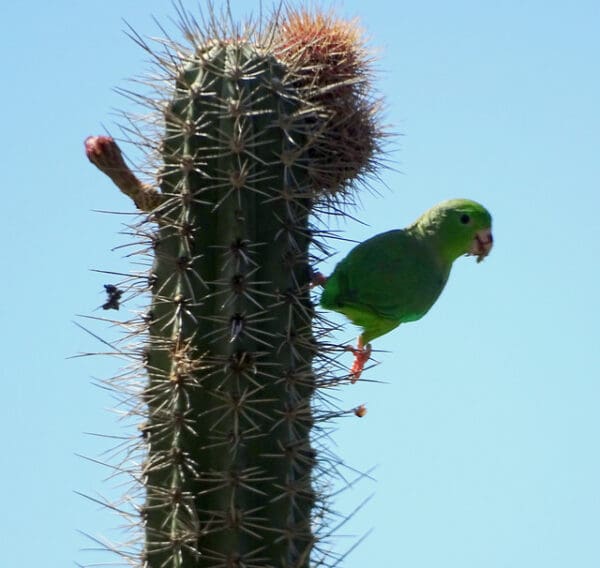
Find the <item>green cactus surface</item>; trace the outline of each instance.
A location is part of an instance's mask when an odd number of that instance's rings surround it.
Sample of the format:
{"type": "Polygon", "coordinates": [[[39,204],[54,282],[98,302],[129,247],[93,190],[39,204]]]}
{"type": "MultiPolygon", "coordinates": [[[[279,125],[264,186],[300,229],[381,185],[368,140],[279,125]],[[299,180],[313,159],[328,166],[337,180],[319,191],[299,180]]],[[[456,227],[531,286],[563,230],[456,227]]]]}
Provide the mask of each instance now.
{"type": "Polygon", "coordinates": [[[334,556],[320,548],[327,495],[317,472],[328,470],[328,462],[315,445],[315,427],[348,411],[319,407],[319,392],[347,380],[333,360],[344,348],[323,342],[328,323],[316,316],[310,293],[313,252],[326,250],[314,228],[314,216],[323,211],[337,214],[351,193],[353,181],[372,169],[380,135],[376,121],[376,106],[367,95],[368,71],[354,25],[317,14],[289,11],[255,32],[224,24],[212,13],[213,23],[204,28],[182,12],[183,30],[192,47],[170,46],[166,54],[156,56],[170,93],[160,101],[143,100],[159,112],[160,138],[142,138],[157,163],[154,184],[142,184],[126,166],[115,142],[107,137],[91,137],[85,142],[88,155],[146,215],[135,231],[149,239],[153,261],[148,280],[152,299],[140,333],[145,382],[132,406],[132,414],[142,417],[142,469],[131,473],[143,486],[144,497],[137,507],[144,542],[132,563],[146,568],[237,567],[302,568],[336,562],[334,556]],[[313,58],[315,45],[329,45],[332,57],[313,58]]]}
{"type": "Polygon", "coordinates": [[[300,106],[285,89],[285,71],[274,58],[247,44],[218,42],[197,54],[177,82],[175,98],[167,110],[161,190],[168,198],[158,212],[161,222],[155,245],[150,322],[150,340],[147,363],[150,381],[145,397],[149,409],[146,513],[148,562],[153,566],[197,560],[198,534],[202,534],[202,548],[244,558],[280,559],[281,566],[306,565],[313,539],[310,524],[314,497],[310,475],[314,458],[309,436],[313,421],[310,402],[314,388],[312,360],[315,347],[311,332],[312,309],[309,297],[308,246],[310,239],[308,216],[310,207],[305,160],[300,156],[304,139],[293,125],[300,106]]]}

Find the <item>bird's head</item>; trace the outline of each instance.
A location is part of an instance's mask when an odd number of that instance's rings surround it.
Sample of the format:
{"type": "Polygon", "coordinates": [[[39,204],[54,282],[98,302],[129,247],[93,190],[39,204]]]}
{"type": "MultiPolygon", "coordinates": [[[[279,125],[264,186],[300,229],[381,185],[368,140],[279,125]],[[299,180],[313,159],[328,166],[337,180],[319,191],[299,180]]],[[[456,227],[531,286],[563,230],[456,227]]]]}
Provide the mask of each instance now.
{"type": "Polygon", "coordinates": [[[433,207],[419,218],[414,225],[431,239],[444,258],[451,263],[461,255],[472,255],[477,257],[477,262],[481,262],[489,253],[493,245],[493,239],[491,229],[492,221],[490,213],[479,203],[465,199],[453,199],[441,203],[433,207]]]}

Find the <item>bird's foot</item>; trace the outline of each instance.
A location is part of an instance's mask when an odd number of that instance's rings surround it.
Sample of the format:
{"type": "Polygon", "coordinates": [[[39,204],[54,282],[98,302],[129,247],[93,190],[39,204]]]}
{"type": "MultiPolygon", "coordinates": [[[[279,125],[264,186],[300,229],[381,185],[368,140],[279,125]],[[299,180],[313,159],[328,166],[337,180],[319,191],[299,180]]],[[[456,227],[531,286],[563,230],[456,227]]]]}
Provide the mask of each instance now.
{"type": "Polygon", "coordinates": [[[364,366],[369,359],[370,358],[372,349],[370,344],[363,346],[360,340],[357,347],[347,347],[346,349],[352,352],[355,358],[350,371],[351,383],[353,384],[358,381],[362,373],[364,366]]]}
{"type": "Polygon", "coordinates": [[[312,273],[311,276],[310,289],[314,288],[318,286],[320,286],[324,287],[327,281],[327,277],[325,277],[322,273],[317,271],[312,273]]]}

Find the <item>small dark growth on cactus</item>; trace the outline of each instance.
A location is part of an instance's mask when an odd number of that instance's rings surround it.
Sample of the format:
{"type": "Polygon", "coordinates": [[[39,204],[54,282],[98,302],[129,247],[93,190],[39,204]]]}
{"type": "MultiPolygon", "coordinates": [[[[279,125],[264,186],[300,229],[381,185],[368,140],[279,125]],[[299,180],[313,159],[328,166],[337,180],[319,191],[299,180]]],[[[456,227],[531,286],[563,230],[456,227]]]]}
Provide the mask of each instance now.
{"type": "Polygon", "coordinates": [[[122,129],[145,153],[152,182],[143,182],[127,167],[117,143],[109,136],[90,136],[85,143],[87,156],[141,211],[140,220],[127,230],[138,237],[140,259],[149,266],[147,273],[136,272],[109,286],[126,292],[117,305],[128,304],[134,291],[151,300],[144,315],[121,323],[126,333],[117,352],[122,356],[133,341],[128,371],[104,383],[117,394],[138,429],[114,470],[129,477],[134,486],[119,504],[109,504],[127,519],[135,537],[127,547],[109,546],[129,565],[147,568],[230,567],[281,568],[338,565],[342,555],[329,550],[332,514],[328,492],[341,464],[326,445],[331,420],[344,415],[364,416],[365,408],[343,410],[333,406],[327,390],[349,381],[345,367],[336,361],[345,348],[326,341],[333,327],[316,309],[311,298],[311,267],[327,255],[322,216],[341,213],[357,183],[376,167],[382,136],[378,120],[378,105],[371,95],[370,64],[357,23],[340,21],[331,14],[290,9],[278,10],[270,19],[241,27],[209,7],[207,17],[199,21],[181,7],[178,11],[184,46],[170,39],[152,46],[133,32],[134,40],[149,53],[156,67],[142,94],[125,93],[151,111],[144,124],[131,115],[122,129]]]}

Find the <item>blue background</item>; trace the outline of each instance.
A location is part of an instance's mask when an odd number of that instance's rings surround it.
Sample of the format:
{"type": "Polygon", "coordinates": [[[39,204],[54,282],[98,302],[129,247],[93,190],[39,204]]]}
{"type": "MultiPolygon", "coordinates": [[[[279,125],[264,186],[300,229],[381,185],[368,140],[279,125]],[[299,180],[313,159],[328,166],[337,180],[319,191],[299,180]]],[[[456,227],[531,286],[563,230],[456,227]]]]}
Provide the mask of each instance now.
{"type": "MultiPolygon", "coordinates": [[[[385,120],[398,135],[391,142],[388,168],[361,197],[355,221],[333,223],[348,238],[359,240],[387,229],[404,226],[431,205],[445,198],[464,196],[484,202],[494,215],[495,250],[483,264],[459,258],[443,296],[423,321],[403,326],[375,342],[377,366],[366,372],[362,381],[337,392],[343,409],[367,403],[367,417],[341,419],[331,445],[349,466],[372,474],[340,494],[334,504],[341,513],[349,513],[368,496],[373,497],[341,530],[334,547],[341,554],[370,529],[370,535],[344,560],[345,567],[404,566],[415,568],[531,568],[596,567],[600,565],[599,354],[598,323],[600,135],[599,2],[530,0],[397,2],[348,0],[335,6],[338,14],[360,18],[378,55],[376,87],[386,98],[385,120]]],[[[0,413],[3,566],[92,564],[106,559],[79,530],[118,541],[120,520],[73,491],[113,498],[121,493],[106,468],[75,456],[79,453],[101,459],[111,441],[85,432],[122,436],[132,432],[119,423],[111,395],[91,383],[117,372],[120,362],[109,358],[66,359],[71,355],[104,348],[72,323],[77,314],[101,315],[105,277],[88,269],[128,271],[127,249],[110,250],[128,240],[118,234],[129,217],[101,214],[92,210],[132,211],[132,205],[84,158],[82,141],[89,134],[118,131],[115,109],[131,110],[131,102],[111,90],[146,69],[146,55],[124,33],[123,17],[142,35],[161,35],[150,15],[167,24],[174,11],[169,2],[157,1],[55,2],[3,2],[0,8],[2,77],[0,157],[3,200],[0,293],[2,409],[0,413]]],[[[338,255],[318,268],[327,273],[352,245],[340,243],[338,255]]],[[[253,2],[233,2],[236,16],[258,8],[253,2]]],[[[353,342],[357,331],[348,324],[335,339],[353,342]]],[[[114,338],[118,331],[103,327],[103,337],[114,338]]]]}

